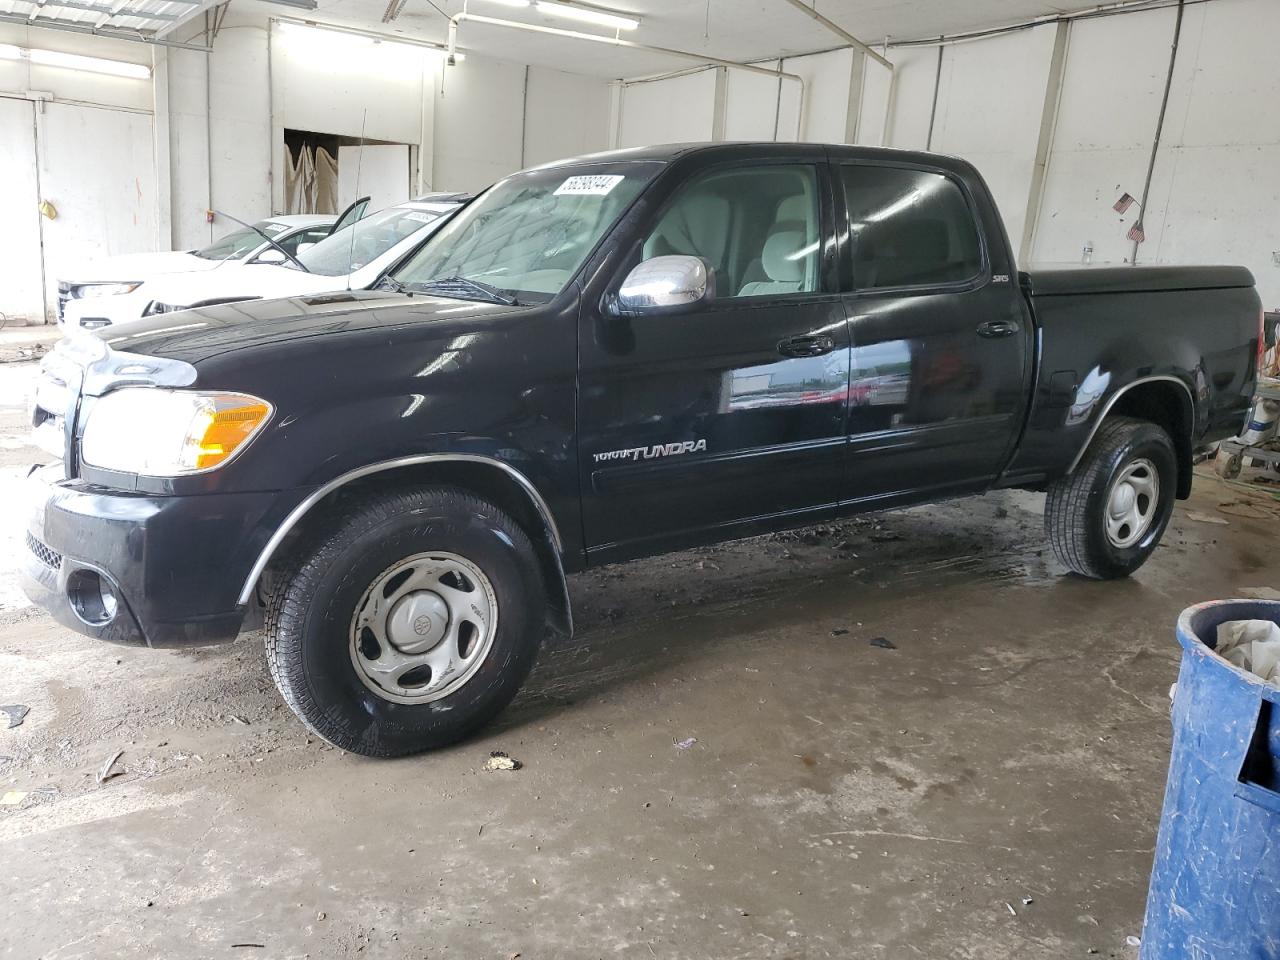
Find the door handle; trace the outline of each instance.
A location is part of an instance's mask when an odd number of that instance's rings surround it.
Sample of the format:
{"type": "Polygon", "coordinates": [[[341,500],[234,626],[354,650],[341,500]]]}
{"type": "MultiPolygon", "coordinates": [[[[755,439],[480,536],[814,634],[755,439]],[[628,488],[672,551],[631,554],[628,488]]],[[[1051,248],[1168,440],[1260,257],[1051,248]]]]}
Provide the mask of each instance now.
{"type": "Polygon", "coordinates": [[[991,320],[979,325],[977,329],[978,335],[987,338],[999,338],[1014,335],[1021,329],[1017,321],[1007,320],[991,320]]]}
{"type": "Polygon", "coordinates": [[[779,342],[777,349],[780,354],[784,356],[800,358],[821,356],[831,352],[835,349],[835,341],[831,336],[816,334],[806,334],[785,339],[779,342]]]}

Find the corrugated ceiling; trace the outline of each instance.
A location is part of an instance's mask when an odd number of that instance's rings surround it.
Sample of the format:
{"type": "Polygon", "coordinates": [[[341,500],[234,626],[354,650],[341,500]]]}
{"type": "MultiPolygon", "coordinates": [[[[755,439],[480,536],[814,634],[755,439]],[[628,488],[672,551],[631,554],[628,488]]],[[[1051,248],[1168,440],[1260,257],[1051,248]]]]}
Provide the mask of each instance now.
{"type": "Polygon", "coordinates": [[[0,0],[0,10],[6,20],[23,19],[35,26],[75,26],[79,28],[136,33],[151,37],[162,35],[175,25],[206,6],[202,0],[0,0]]]}

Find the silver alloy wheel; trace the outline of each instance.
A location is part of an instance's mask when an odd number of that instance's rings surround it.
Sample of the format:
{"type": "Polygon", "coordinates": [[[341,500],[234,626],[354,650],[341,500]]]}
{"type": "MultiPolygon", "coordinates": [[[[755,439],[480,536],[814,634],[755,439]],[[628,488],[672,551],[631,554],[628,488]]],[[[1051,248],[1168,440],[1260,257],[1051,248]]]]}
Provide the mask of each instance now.
{"type": "Polygon", "coordinates": [[[350,630],[350,655],[357,674],[368,689],[388,701],[411,704],[431,702],[454,693],[474,675],[491,649],[496,630],[498,609],[495,592],[489,579],[474,563],[454,553],[422,553],[398,561],[377,576],[355,608],[350,630]]]}
{"type": "Polygon", "coordinates": [[[1113,547],[1123,549],[1134,545],[1148,532],[1157,514],[1159,498],[1159,475],[1153,462],[1145,458],[1138,458],[1127,464],[1114,481],[1108,494],[1105,521],[1108,540],[1113,547]]]}

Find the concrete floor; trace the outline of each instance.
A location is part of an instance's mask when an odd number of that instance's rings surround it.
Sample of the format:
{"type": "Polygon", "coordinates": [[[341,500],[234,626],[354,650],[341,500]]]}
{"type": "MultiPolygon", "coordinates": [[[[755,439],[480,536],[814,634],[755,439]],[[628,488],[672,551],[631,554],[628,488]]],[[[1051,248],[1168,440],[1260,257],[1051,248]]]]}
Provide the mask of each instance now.
{"type": "MultiPolygon", "coordinates": [[[[995,960],[1137,956],[1125,937],[1139,933],[1169,745],[1167,690],[1177,671],[1173,621],[1183,606],[1207,598],[1267,592],[1277,579],[1273,503],[1203,475],[1153,560],[1131,581],[1097,584],[1065,576],[1041,544],[1040,497],[1009,493],[600,570],[573,579],[578,636],[546,651],[527,689],[493,729],[454,749],[394,762],[364,761],[309,739],[275,695],[255,635],[223,648],[170,653],[109,647],[70,634],[29,608],[0,613],[0,702],[31,706],[23,726],[0,732],[0,791],[30,791],[20,805],[0,807],[0,956],[58,958],[125,956],[464,958],[976,958],[995,960]],[[525,764],[517,773],[481,772],[490,750],[504,750],[525,764]],[[121,747],[123,774],[99,786],[94,774],[121,747]]],[[[20,411],[0,409],[0,434],[20,426],[20,411]]],[[[32,452],[0,446],[6,469],[32,452]]]]}

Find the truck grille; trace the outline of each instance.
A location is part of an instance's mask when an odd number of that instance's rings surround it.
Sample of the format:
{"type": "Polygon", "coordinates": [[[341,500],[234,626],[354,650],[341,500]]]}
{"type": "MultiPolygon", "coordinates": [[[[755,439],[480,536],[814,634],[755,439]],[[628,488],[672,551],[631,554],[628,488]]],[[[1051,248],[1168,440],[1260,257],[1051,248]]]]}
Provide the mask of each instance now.
{"type": "Polygon", "coordinates": [[[61,569],[62,555],[53,550],[32,535],[28,532],[26,536],[26,544],[29,550],[47,567],[53,570],[61,569]]]}

